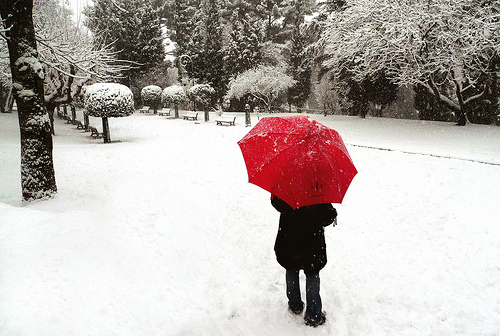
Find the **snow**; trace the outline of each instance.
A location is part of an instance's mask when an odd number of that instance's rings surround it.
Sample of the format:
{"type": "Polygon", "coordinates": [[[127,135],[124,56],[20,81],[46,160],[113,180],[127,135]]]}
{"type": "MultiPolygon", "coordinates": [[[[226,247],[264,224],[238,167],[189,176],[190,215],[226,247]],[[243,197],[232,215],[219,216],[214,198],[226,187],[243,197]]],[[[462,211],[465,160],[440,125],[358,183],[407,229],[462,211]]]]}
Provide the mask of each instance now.
{"type": "MultiPolygon", "coordinates": [[[[275,260],[273,246],[278,224],[278,213],[271,207],[268,193],[248,183],[244,163],[236,142],[248,132],[242,114],[238,114],[235,127],[216,126],[214,113],[207,124],[140,114],[109,120],[115,142],[107,145],[57,118],[53,153],[59,192],[54,199],[21,205],[19,162],[20,145],[16,114],[0,114],[0,332],[1,336],[104,335],[426,335],[498,335],[500,320],[500,248],[498,218],[500,199],[500,127],[472,125],[456,127],[448,123],[316,115],[312,117],[340,132],[359,172],[350,187],[342,205],[335,205],[339,213],[338,226],[325,229],[329,262],[321,273],[321,292],[328,323],[315,329],[304,325],[302,319],[287,312],[283,270],[275,260]]],[[[100,125],[100,119],[91,117],[91,125],[100,125]]]]}

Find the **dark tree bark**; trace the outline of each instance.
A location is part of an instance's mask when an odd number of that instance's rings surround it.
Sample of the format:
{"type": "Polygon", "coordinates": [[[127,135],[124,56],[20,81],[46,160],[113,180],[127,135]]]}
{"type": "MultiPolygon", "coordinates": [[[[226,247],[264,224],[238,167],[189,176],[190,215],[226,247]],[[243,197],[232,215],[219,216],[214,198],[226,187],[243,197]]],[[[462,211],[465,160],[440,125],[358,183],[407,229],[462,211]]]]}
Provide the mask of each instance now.
{"type": "Polygon", "coordinates": [[[103,135],[103,139],[104,143],[111,143],[110,134],[109,126],[108,117],[103,117],[102,120],[103,135]]]}
{"type": "Polygon", "coordinates": [[[52,153],[53,145],[49,116],[44,103],[44,93],[43,82],[44,76],[42,66],[38,60],[38,56],[32,14],[33,0],[1,0],[0,5],[0,12],[7,38],[9,53],[14,95],[17,103],[21,142],[21,181],[23,200],[28,201],[53,197],[57,191],[52,153]]]}

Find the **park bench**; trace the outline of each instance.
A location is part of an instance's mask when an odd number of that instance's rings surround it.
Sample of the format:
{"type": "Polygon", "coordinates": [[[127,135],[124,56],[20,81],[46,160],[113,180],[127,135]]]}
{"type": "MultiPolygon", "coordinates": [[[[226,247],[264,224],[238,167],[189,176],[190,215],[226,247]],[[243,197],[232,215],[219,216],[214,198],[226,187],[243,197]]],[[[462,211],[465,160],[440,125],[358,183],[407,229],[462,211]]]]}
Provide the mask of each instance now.
{"type": "Polygon", "coordinates": [[[183,119],[188,120],[197,120],[198,114],[198,112],[194,112],[194,111],[192,112],[188,112],[184,114],[183,115],[183,119]]]}
{"type": "Polygon", "coordinates": [[[91,135],[90,136],[94,138],[98,139],[102,137],[102,134],[98,132],[98,131],[95,127],[89,126],[89,130],[91,131],[91,135]]]}
{"type": "Polygon", "coordinates": [[[77,129],[85,129],[85,125],[83,125],[81,121],[77,120],[75,120],[74,124],[78,125],[77,126],[77,129]]]}
{"type": "Polygon", "coordinates": [[[163,108],[159,110],[158,113],[159,116],[170,116],[171,114],[171,109],[163,108]]]}
{"type": "Polygon", "coordinates": [[[235,126],[235,124],[236,116],[224,114],[223,114],[220,116],[215,120],[217,125],[220,125],[235,126]]]}
{"type": "Polygon", "coordinates": [[[149,113],[150,110],[153,110],[148,106],[144,106],[138,110],[140,111],[138,112],[143,113],[149,113]]]}

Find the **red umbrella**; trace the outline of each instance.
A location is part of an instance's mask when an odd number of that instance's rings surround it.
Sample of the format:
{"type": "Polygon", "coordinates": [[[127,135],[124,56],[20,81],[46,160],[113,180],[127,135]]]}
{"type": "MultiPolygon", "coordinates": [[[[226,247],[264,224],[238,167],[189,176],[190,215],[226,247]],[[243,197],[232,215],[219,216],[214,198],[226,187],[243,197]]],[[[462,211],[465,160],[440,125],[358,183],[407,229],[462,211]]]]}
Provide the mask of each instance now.
{"type": "Polygon", "coordinates": [[[282,199],[294,208],[313,204],[330,203],[341,203],[348,188],[357,171],[341,138],[337,132],[306,116],[292,116],[288,117],[269,117],[261,119],[252,130],[238,142],[245,161],[250,182],[268,191],[282,199]]]}

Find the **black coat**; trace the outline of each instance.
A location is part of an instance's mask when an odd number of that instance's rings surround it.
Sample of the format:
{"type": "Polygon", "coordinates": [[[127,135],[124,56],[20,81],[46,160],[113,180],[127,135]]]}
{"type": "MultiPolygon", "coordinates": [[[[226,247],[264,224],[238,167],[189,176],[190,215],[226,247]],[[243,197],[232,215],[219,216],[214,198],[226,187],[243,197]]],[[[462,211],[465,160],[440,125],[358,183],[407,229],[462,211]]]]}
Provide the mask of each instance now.
{"type": "Polygon", "coordinates": [[[327,263],[326,248],[324,233],[324,227],[333,223],[337,216],[337,212],[331,204],[320,204],[307,206],[294,209],[282,200],[273,195],[271,203],[280,213],[279,229],[274,247],[278,263],[286,269],[291,270],[298,270],[303,269],[306,274],[314,274],[319,272],[327,263]]]}

